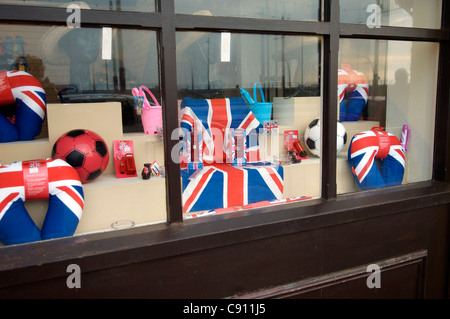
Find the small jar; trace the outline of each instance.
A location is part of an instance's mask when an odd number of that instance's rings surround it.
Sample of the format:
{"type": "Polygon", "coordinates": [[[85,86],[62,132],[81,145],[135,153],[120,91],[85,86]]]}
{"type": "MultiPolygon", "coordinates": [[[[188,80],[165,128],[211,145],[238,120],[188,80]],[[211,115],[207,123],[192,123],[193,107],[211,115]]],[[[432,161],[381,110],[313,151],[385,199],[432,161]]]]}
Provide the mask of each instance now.
{"type": "Polygon", "coordinates": [[[150,163],[145,163],[141,175],[144,180],[150,179],[151,175],[150,163]]]}

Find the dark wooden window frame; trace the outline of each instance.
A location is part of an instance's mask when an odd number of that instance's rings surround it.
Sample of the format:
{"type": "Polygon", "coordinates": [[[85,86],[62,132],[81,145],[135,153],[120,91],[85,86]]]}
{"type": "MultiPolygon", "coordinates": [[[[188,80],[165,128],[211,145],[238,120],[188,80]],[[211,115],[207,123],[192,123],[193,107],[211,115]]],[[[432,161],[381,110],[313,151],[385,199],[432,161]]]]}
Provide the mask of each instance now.
{"type": "MultiPolygon", "coordinates": [[[[76,262],[85,272],[105,269],[251,241],[392,214],[409,209],[423,208],[450,204],[450,62],[445,57],[450,53],[449,38],[449,22],[450,6],[447,1],[443,1],[442,27],[438,30],[415,28],[385,27],[370,29],[364,25],[345,24],[339,22],[339,0],[323,0],[324,20],[318,22],[284,21],[240,18],[195,16],[175,13],[173,0],[158,0],[158,12],[150,13],[116,12],[89,10],[82,13],[82,26],[99,27],[105,26],[158,31],[160,43],[161,83],[163,105],[164,136],[168,136],[178,126],[175,39],[175,33],[179,30],[225,31],[238,32],[321,36],[323,40],[322,94],[324,98],[323,113],[323,138],[325,147],[322,163],[322,198],[306,202],[276,206],[185,221],[182,217],[180,177],[180,167],[170,160],[170,151],[177,142],[164,139],[165,165],[167,169],[166,185],[167,223],[101,233],[89,234],[30,244],[0,248],[0,288],[54,278],[67,276],[66,265],[76,262]],[[336,141],[335,137],[337,112],[337,75],[339,38],[377,39],[440,42],[436,114],[433,177],[431,181],[357,193],[336,195],[336,141]]],[[[0,22],[45,25],[65,25],[67,16],[66,9],[0,5],[0,22]]]]}

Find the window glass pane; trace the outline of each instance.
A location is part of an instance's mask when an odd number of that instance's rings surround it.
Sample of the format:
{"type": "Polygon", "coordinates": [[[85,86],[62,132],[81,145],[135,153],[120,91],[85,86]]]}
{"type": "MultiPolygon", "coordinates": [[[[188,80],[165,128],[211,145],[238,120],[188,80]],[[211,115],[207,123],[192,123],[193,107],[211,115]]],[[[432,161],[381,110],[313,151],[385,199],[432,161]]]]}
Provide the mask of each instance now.
{"type": "MultiPolygon", "coordinates": [[[[321,108],[320,85],[320,60],[321,40],[317,37],[189,32],[177,32],[177,57],[178,91],[180,111],[181,164],[184,212],[187,216],[237,210],[320,196],[320,158],[311,154],[304,143],[304,133],[309,123],[320,116],[321,108]],[[262,103],[261,90],[266,103],[262,103]],[[308,153],[300,155],[302,149],[308,153]]],[[[320,128],[313,137],[320,141],[320,128]]]]}
{"type": "Polygon", "coordinates": [[[175,0],[175,9],[177,13],[196,14],[218,16],[243,17],[250,18],[276,19],[283,20],[296,20],[300,21],[309,20],[315,21],[319,20],[320,8],[320,0],[314,0],[299,1],[293,0],[271,1],[250,0],[242,1],[237,0],[225,1],[197,0],[199,1],[175,0]]]}
{"type": "MultiPolygon", "coordinates": [[[[153,93],[157,101],[161,104],[159,88],[159,68],[156,32],[139,30],[82,28],[74,29],[56,26],[37,26],[0,24],[0,155],[2,165],[9,165],[15,162],[56,157],[60,156],[76,168],[82,181],[85,203],[77,229],[76,234],[127,227],[166,220],[164,174],[153,174],[149,180],[143,180],[141,173],[146,163],[163,165],[163,143],[156,126],[162,125],[160,120],[152,126],[157,132],[149,136],[144,133],[143,122],[135,107],[132,89],[143,85],[153,93]],[[57,144],[58,139],[67,132],[75,129],[88,130],[98,134],[106,144],[107,156],[102,141],[89,143],[94,150],[89,153],[90,148],[72,154],[72,148],[82,144],[79,139],[57,144]],[[55,144],[65,145],[68,149],[58,147],[54,149],[55,144]],[[25,92],[22,83],[27,84],[25,92]],[[29,82],[33,90],[29,92],[29,82]]],[[[25,206],[38,227],[43,226],[49,200],[26,200],[25,206]]],[[[10,195],[7,187],[0,183],[0,202],[10,195]]],[[[0,238],[5,215],[5,206],[0,205],[0,238]]],[[[161,118],[161,108],[149,107],[153,118],[161,118]]],[[[146,93],[149,103],[155,105],[150,95],[146,93]]],[[[53,191],[50,187],[49,191],[52,201],[53,191]]]]}
{"type": "Polygon", "coordinates": [[[115,11],[125,11],[148,12],[155,12],[155,4],[154,0],[139,0],[105,1],[94,0],[76,1],[62,1],[42,0],[32,1],[10,0],[0,0],[0,4],[15,5],[37,6],[50,7],[58,7],[67,8],[70,4],[72,9],[76,6],[82,9],[104,10],[115,11]]]}
{"type": "Polygon", "coordinates": [[[430,180],[432,175],[433,148],[437,74],[438,43],[374,40],[360,40],[342,39],[339,56],[341,68],[339,74],[341,99],[340,106],[340,118],[347,130],[348,142],[344,150],[338,156],[338,192],[345,192],[383,187],[430,180]],[[373,127],[385,128],[381,132],[373,127]],[[403,136],[403,132],[409,132],[408,136],[403,136]]]}
{"type": "Polygon", "coordinates": [[[51,27],[37,26],[2,25],[0,32],[0,47],[3,53],[0,57],[0,69],[6,70],[23,69],[28,71],[42,82],[45,87],[48,103],[96,102],[117,101],[122,102],[122,119],[124,132],[142,132],[143,130],[140,117],[134,112],[133,99],[131,89],[136,86],[145,85],[152,90],[159,97],[159,77],[156,32],[149,31],[112,29],[110,33],[110,42],[107,46],[101,43],[109,38],[102,29],[86,28],[70,29],[66,27],[58,26],[51,27]],[[128,50],[132,46],[135,50],[128,50]]]}
{"type": "Polygon", "coordinates": [[[436,29],[440,28],[442,0],[423,1],[405,0],[389,0],[385,1],[361,0],[340,0],[340,12],[341,22],[359,24],[366,24],[371,28],[383,26],[413,27],[420,28],[427,28],[436,29]]]}

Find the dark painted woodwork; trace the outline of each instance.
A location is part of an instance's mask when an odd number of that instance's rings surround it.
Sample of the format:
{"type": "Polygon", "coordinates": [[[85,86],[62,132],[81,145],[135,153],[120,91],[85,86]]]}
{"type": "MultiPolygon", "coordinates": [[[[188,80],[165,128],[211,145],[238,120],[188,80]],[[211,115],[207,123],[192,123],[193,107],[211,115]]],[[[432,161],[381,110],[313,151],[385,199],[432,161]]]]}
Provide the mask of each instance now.
{"type": "MultiPolygon", "coordinates": [[[[179,167],[166,161],[168,169],[166,191],[168,223],[1,248],[0,253],[0,298],[109,298],[214,298],[248,296],[266,298],[447,298],[450,292],[449,260],[450,164],[449,59],[449,3],[443,0],[443,26],[441,30],[388,27],[370,29],[363,25],[339,24],[338,0],[324,0],[324,22],[306,22],[182,15],[174,14],[174,0],[158,0],[158,13],[113,12],[93,10],[83,12],[82,26],[98,27],[107,26],[158,31],[160,42],[163,109],[166,136],[176,125],[176,79],[175,30],[233,31],[237,32],[312,35],[322,36],[324,46],[322,76],[324,101],[323,120],[326,124],[323,137],[327,145],[322,161],[322,199],[207,217],[182,222],[179,167]],[[436,115],[436,131],[433,174],[433,181],[338,196],[336,192],[336,169],[333,139],[337,112],[336,91],[336,70],[340,37],[400,40],[435,41],[440,43],[440,53],[436,115]],[[382,289],[370,291],[365,285],[364,269],[372,262],[387,265],[382,274],[382,289]],[[66,287],[67,267],[72,263],[81,267],[81,289],[70,289],[66,287]]],[[[45,25],[65,25],[67,15],[64,9],[0,5],[0,22],[45,25]]],[[[166,158],[175,141],[165,138],[164,145],[166,158]]]]}
{"type": "MultiPolygon", "coordinates": [[[[384,190],[372,195],[372,201],[362,195],[359,199],[328,201],[314,205],[302,204],[292,211],[269,213],[227,214],[180,225],[160,225],[139,229],[106,233],[13,247],[5,247],[0,250],[1,265],[0,274],[0,298],[24,297],[119,298],[216,298],[236,296],[344,271],[426,250],[426,255],[419,264],[424,268],[422,282],[415,266],[404,267],[382,275],[382,284],[390,289],[367,292],[366,297],[405,297],[445,298],[447,293],[448,232],[450,189],[444,184],[437,184],[428,189],[416,186],[408,190],[384,190]],[[67,289],[67,265],[77,263],[82,271],[80,289],[67,289]],[[411,280],[423,284],[423,288],[412,289],[418,285],[403,285],[411,280]],[[277,221],[273,219],[275,214],[279,214],[277,221]],[[320,206],[321,212],[313,211],[320,206]],[[379,205],[373,204],[379,199],[379,205]],[[396,287],[403,287],[399,292],[396,287]]],[[[355,280],[351,283],[338,282],[328,288],[309,292],[295,297],[354,297],[366,288],[364,280],[355,280]]]]}

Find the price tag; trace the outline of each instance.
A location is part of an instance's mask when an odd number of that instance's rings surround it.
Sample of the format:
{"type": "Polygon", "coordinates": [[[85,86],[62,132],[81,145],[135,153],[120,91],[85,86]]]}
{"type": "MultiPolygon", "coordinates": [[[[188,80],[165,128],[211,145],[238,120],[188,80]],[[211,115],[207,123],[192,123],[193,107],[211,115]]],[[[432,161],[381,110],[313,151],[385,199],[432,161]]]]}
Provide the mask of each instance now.
{"type": "Polygon", "coordinates": [[[34,161],[26,161],[22,162],[23,177],[25,192],[25,200],[48,199],[49,197],[48,174],[47,162],[44,160],[38,160],[34,161]]]}

